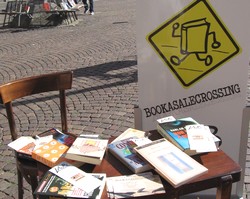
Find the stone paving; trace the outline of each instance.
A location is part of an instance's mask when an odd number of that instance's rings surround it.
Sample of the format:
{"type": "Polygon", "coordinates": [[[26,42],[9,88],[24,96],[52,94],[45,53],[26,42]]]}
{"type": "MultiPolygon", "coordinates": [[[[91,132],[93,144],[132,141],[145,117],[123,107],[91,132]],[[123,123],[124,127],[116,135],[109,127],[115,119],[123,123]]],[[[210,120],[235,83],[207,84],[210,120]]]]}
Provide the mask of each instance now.
{"type": "MultiPolygon", "coordinates": [[[[67,101],[69,128],[71,132],[78,134],[85,133],[101,134],[108,137],[112,135],[118,135],[126,129],[134,126],[134,105],[138,103],[137,70],[136,44],[135,31],[135,4],[136,0],[100,0],[95,2],[95,16],[84,15],[82,10],[78,12],[78,16],[79,20],[71,25],[62,25],[57,27],[22,29],[0,29],[0,84],[12,80],[28,76],[64,70],[72,70],[74,73],[73,88],[67,92],[67,101]]],[[[51,127],[55,127],[60,128],[60,121],[59,114],[53,111],[58,103],[52,95],[42,95],[44,101],[37,101],[31,96],[28,101],[21,100],[14,104],[17,118],[18,118],[17,128],[25,135],[30,133],[35,134],[46,130],[51,127]]],[[[15,163],[13,153],[7,146],[10,141],[9,131],[5,111],[0,104],[0,168],[0,198],[17,198],[17,183],[15,163]]],[[[247,168],[246,175],[246,188],[245,192],[250,189],[250,172],[247,168]]],[[[25,184],[25,198],[32,198],[29,185],[25,184]]],[[[248,150],[247,164],[250,168],[250,153],[248,150]]]]}

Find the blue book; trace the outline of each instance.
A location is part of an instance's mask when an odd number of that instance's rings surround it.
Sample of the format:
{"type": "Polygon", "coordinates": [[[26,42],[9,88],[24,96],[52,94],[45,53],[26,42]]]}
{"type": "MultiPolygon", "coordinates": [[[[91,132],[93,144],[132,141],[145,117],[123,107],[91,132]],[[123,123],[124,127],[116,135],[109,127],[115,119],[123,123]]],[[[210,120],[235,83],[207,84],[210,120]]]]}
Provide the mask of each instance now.
{"type": "Polygon", "coordinates": [[[137,146],[135,142],[131,141],[131,139],[135,139],[137,137],[130,137],[132,138],[128,138],[121,140],[113,142],[112,143],[108,145],[108,150],[118,159],[133,172],[135,173],[139,173],[152,169],[148,162],[147,162],[141,158],[134,152],[133,148],[137,146]]]}

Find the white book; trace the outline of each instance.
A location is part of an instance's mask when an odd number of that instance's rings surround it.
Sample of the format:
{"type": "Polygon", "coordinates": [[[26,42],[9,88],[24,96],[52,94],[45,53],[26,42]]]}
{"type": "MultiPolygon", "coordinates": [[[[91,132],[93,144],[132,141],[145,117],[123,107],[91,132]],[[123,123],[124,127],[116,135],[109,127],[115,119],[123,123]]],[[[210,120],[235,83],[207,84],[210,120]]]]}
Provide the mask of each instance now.
{"type": "Polygon", "coordinates": [[[105,153],[108,143],[108,139],[91,138],[81,137],[82,136],[76,138],[76,139],[69,149],[66,153],[66,158],[71,159],[77,161],[93,164],[98,165],[101,163],[105,153]]]}
{"type": "Polygon", "coordinates": [[[209,152],[213,152],[217,151],[217,148],[214,140],[214,136],[216,138],[211,132],[208,126],[202,125],[203,124],[199,124],[195,125],[188,125],[185,127],[187,132],[190,148],[191,150],[195,150],[198,152],[196,153],[209,152]]]}
{"type": "Polygon", "coordinates": [[[92,191],[101,185],[102,183],[101,181],[90,174],[85,172],[74,166],[66,162],[63,162],[58,165],[50,169],[49,171],[60,177],[77,187],[88,193],[92,191]]]}
{"type": "Polygon", "coordinates": [[[25,153],[23,154],[31,155],[31,154],[34,149],[36,144],[36,140],[30,136],[22,136],[8,144],[8,146],[20,153],[25,153]]]}
{"type": "Polygon", "coordinates": [[[139,138],[147,137],[147,133],[144,131],[142,131],[137,129],[131,128],[129,128],[126,130],[117,137],[117,138],[112,141],[112,143],[118,141],[126,139],[131,137],[135,137],[135,135],[138,139],[139,138]]]}
{"type": "Polygon", "coordinates": [[[165,190],[163,186],[160,178],[159,175],[155,175],[150,172],[146,172],[144,173],[131,175],[127,175],[111,177],[107,177],[106,184],[107,191],[109,198],[125,198],[129,197],[130,198],[132,197],[145,196],[157,194],[165,193],[165,190]]]}
{"type": "Polygon", "coordinates": [[[174,187],[178,187],[182,185],[196,177],[208,171],[208,169],[188,155],[171,143],[164,138],[152,142],[148,144],[135,148],[135,151],[152,165],[157,172],[174,187]]]}

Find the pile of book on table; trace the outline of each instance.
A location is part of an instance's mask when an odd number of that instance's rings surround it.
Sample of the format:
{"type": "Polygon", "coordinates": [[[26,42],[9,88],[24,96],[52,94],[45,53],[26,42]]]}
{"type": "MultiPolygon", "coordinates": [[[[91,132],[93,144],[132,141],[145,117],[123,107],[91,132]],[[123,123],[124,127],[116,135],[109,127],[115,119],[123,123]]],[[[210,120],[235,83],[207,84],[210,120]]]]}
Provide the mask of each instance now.
{"type": "MultiPolygon", "coordinates": [[[[146,132],[130,128],[116,138],[113,142],[108,145],[109,152],[111,153],[134,173],[137,174],[148,171],[152,169],[156,171],[159,175],[167,181],[174,187],[178,187],[207,172],[209,170],[190,156],[202,153],[217,151],[219,145],[220,139],[212,134],[208,126],[200,124],[190,117],[178,119],[176,119],[172,116],[168,117],[157,120],[157,129],[162,138],[152,141],[146,132]]],[[[110,184],[115,184],[114,182],[110,184]]]]}
{"type": "Polygon", "coordinates": [[[35,137],[29,136],[22,136],[14,141],[7,145],[12,148],[16,151],[19,158],[32,159],[42,163],[49,167],[53,167],[57,165],[62,162],[67,162],[76,166],[80,166],[84,163],[96,164],[94,165],[100,164],[105,153],[107,147],[108,141],[107,139],[103,139],[96,137],[92,137],[89,135],[76,136],[71,134],[65,134],[61,132],[56,128],[52,128],[47,131],[37,135],[35,137]]]}
{"type": "Polygon", "coordinates": [[[161,180],[164,179],[176,188],[207,172],[207,168],[191,157],[200,153],[212,152],[217,151],[220,141],[216,136],[212,134],[208,126],[200,124],[190,117],[177,119],[171,116],[157,120],[157,130],[161,136],[158,140],[150,140],[150,134],[140,130],[129,128],[111,142],[109,144],[107,139],[85,135],[74,137],[62,133],[56,129],[52,129],[39,135],[35,138],[29,137],[22,137],[8,145],[14,148],[21,157],[28,158],[33,158],[51,167],[40,182],[35,192],[40,198],[44,199],[49,197],[54,198],[100,198],[106,183],[107,194],[111,198],[123,198],[164,193],[165,191],[161,180]],[[119,161],[132,171],[133,175],[113,176],[106,177],[106,173],[87,173],[77,168],[77,163],[88,163],[98,165],[102,162],[106,149],[119,161]],[[55,157],[56,152],[60,150],[62,151],[59,156],[55,157]]]}

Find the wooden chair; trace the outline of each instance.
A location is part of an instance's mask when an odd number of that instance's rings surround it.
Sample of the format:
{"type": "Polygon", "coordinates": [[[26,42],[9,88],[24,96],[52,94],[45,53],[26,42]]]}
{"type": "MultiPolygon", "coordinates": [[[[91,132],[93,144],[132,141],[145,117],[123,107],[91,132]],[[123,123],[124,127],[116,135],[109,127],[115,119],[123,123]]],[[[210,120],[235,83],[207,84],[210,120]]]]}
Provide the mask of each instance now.
{"type": "MultiPolygon", "coordinates": [[[[16,126],[12,104],[14,100],[35,94],[46,92],[55,91],[59,91],[60,105],[62,132],[67,133],[68,131],[67,121],[66,100],[65,90],[72,88],[72,80],[73,74],[70,70],[65,72],[61,72],[36,76],[25,78],[7,83],[0,86],[0,103],[4,104],[6,111],[12,140],[18,139],[18,132],[16,126]]],[[[37,176],[38,174],[36,161],[33,161],[22,159],[16,156],[16,160],[18,181],[18,195],[19,199],[23,199],[23,177],[31,185],[33,193],[38,184],[38,180],[37,176]]]]}

